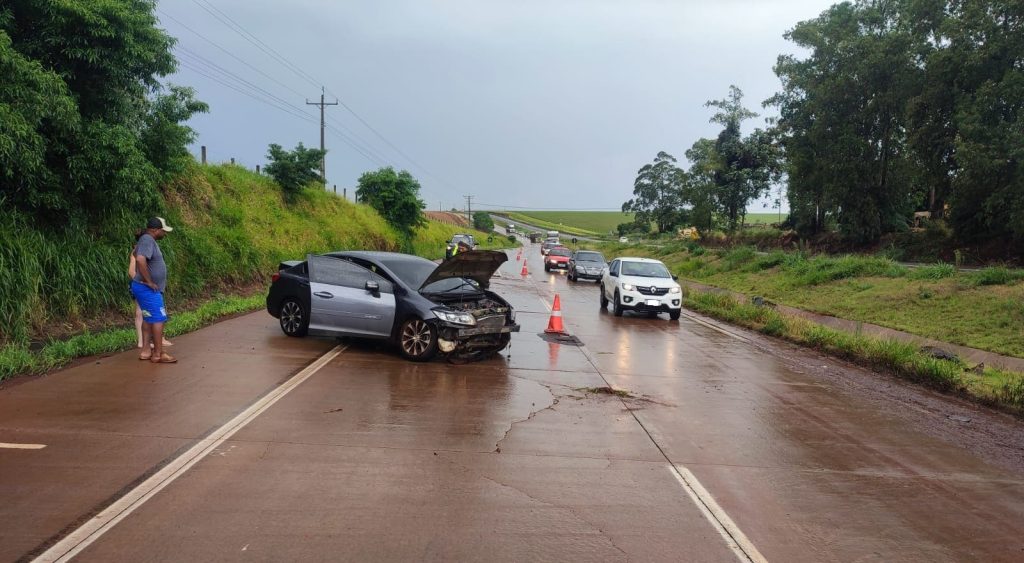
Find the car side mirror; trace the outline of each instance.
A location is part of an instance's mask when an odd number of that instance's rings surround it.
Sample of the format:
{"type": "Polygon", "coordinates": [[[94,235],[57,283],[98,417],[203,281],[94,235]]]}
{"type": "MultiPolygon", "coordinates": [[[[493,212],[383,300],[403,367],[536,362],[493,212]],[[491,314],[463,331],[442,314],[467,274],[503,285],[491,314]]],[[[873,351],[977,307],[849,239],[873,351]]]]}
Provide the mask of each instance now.
{"type": "Polygon", "coordinates": [[[671,276],[674,281],[678,281],[678,277],[677,275],[673,275],[671,276]]]}
{"type": "Polygon", "coordinates": [[[376,297],[380,297],[380,290],[379,283],[375,281],[367,281],[365,284],[365,290],[372,294],[376,297]]]}
{"type": "Polygon", "coordinates": [[[618,274],[614,272],[609,272],[609,276],[614,277],[618,277],[618,274]]]}

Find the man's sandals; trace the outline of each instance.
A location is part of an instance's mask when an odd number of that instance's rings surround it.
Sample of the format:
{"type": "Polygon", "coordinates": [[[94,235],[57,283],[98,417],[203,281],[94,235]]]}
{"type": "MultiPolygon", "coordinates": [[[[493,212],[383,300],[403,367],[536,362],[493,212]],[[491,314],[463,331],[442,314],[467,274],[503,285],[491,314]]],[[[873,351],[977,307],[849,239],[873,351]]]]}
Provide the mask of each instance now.
{"type": "Polygon", "coordinates": [[[145,361],[147,360],[153,363],[177,363],[178,360],[174,357],[166,353],[162,353],[160,357],[153,357],[151,352],[151,354],[142,354],[139,356],[139,360],[145,361]]]}

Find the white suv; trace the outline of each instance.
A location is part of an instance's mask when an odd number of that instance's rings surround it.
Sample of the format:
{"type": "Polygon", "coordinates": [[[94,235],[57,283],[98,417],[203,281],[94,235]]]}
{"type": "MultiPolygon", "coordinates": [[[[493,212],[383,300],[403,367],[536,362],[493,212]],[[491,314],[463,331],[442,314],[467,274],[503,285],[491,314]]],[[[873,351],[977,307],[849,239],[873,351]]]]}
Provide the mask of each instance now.
{"type": "Polygon", "coordinates": [[[672,320],[678,320],[681,314],[682,294],[680,286],[663,263],[652,259],[626,257],[613,260],[602,275],[600,301],[603,309],[611,302],[615,316],[621,316],[625,309],[654,314],[667,312],[672,320]]]}

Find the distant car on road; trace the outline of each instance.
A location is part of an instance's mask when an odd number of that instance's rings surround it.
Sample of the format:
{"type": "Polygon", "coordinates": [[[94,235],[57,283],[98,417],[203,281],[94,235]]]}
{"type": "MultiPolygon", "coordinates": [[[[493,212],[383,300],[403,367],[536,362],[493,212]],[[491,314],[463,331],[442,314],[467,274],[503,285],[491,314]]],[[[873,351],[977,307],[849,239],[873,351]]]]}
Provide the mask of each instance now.
{"type": "Polygon", "coordinates": [[[552,270],[567,270],[569,260],[571,256],[571,252],[567,248],[558,246],[550,249],[545,259],[544,266],[545,271],[549,272],[552,270]]]}
{"type": "Polygon", "coordinates": [[[578,281],[581,279],[588,279],[600,281],[603,271],[607,264],[603,255],[600,252],[580,250],[572,253],[568,265],[568,279],[571,281],[578,281]]]}
{"type": "Polygon", "coordinates": [[[415,361],[427,361],[439,353],[464,358],[483,357],[500,351],[509,345],[512,332],[519,332],[512,305],[487,288],[492,274],[509,258],[501,251],[466,251],[440,264],[412,255],[384,252],[347,251],[308,256],[305,261],[283,262],[273,277],[266,302],[268,312],[279,320],[282,331],[288,336],[298,337],[310,334],[360,337],[387,340],[397,345],[403,357],[415,361]]]}
{"type": "Polygon", "coordinates": [[[613,260],[601,276],[600,305],[605,309],[611,302],[615,316],[620,316],[627,310],[645,313],[655,316],[659,313],[667,312],[672,320],[679,320],[681,313],[682,295],[680,286],[664,264],[660,261],[646,258],[623,257],[613,260]]]}
{"type": "Polygon", "coordinates": [[[556,240],[554,241],[550,240],[546,240],[541,246],[541,255],[547,256],[550,250],[555,247],[559,247],[562,245],[556,240]]]}
{"type": "Polygon", "coordinates": [[[619,239],[619,243],[628,243],[629,241],[629,239],[625,236],[621,236],[619,239]]]}
{"type": "Polygon", "coordinates": [[[473,235],[465,234],[455,234],[450,241],[448,241],[446,248],[445,257],[446,259],[451,258],[452,254],[457,254],[455,250],[460,242],[464,243],[472,250],[476,249],[477,244],[473,235]]]}

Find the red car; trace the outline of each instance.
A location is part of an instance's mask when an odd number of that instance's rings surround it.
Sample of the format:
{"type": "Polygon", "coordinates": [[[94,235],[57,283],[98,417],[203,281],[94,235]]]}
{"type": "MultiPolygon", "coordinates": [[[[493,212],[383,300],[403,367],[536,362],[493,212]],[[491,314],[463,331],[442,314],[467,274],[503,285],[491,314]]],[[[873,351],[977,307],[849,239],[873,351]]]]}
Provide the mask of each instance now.
{"type": "Polygon", "coordinates": [[[549,272],[553,270],[562,270],[567,271],[569,262],[571,255],[571,251],[564,247],[559,246],[550,249],[545,259],[544,264],[545,271],[549,272]]]}

